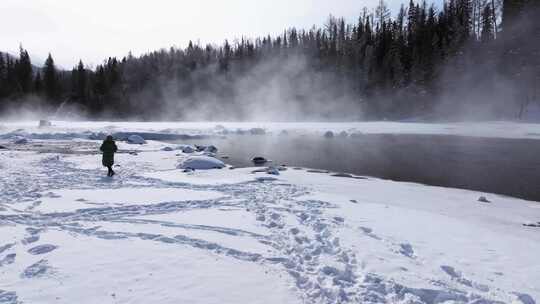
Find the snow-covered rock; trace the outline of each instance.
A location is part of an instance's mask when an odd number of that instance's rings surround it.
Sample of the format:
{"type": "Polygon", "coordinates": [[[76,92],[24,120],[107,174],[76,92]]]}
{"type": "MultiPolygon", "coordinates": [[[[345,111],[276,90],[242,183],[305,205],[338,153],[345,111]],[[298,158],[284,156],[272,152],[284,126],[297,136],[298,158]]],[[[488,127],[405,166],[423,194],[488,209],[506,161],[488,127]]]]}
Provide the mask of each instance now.
{"type": "Polygon", "coordinates": [[[218,148],[212,145],[205,147],[204,152],[216,153],[218,152],[218,148]]]}
{"type": "Polygon", "coordinates": [[[334,137],[334,133],[332,131],[328,131],[324,133],[324,137],[327,138],[332,138],[334,137]]]}
{"type": "Polygon", "coordinates": [[[266,134],[266,130],[262,128],[251,128],[249,131],[251,135],[262,135],[266,134]]]}
{"type": "Polygon", "coordinates": [[[225,163],[220,160],[213,157],[200,155],[202,156],[191,156],[181,161],[178,166],[179,169],[206,170],[211,169],[220,169],[225,167],[225,163]]]}
{"type": "Polygon", "coordinates": [[[347,137],[348,135],[349,134],[345,131],[343,131],[339,133],[339,137],[347,137]]]}
{"type": "Polygon", "coordinates": [[[484,203],[488,203],[492,202],[488,200],[485,196],[480,196],[482,197],[479,197],[478,201],[484,203]]]}
{"type": "Polygon", "coordinates": [[[169,152],[171,151],[173,151],[175,150],[171,147],[168,146],[163,148],[160,150],[169,152]]]}
{"type": "Polygon", "coordinates": [[[180,149],[183,153],[190,154],[195,152],[196,151],[195,147],[194,147],[190,145],[185,145],[180,147],[182,148],[180,149]]]}
{"type": "Polygon", "coordinates": [[[268,160],[266,158],[259,156],[252,158],[252,162],[255,164],[264,164],[268,162],[268,160]]]}
{"type": "Polygon", "coordinates": [[[146,141],[141,136],[134,134],[132,135],[131,135],[127,138],[127,142],[130,144],[146,144],[146,141]]]}

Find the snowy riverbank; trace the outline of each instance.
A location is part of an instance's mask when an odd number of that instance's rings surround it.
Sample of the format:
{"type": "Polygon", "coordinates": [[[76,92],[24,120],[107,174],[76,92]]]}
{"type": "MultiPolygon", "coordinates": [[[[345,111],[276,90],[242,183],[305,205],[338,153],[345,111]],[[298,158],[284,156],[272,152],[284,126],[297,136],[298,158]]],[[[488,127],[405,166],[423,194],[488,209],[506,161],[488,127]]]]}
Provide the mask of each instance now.
{"type": "MultiPolygon", "coordinates": [[[[167,151],[165,143],[150,141],[145,145],[118,144],[123,153],[117,155],[117,177],[107,178],[95,151],[100,141],[85,139],[31,139],[31,149],[0,149],[0,303],[359,303],[531,303],[540,300],[540,267],[538,263],[540,248],[540,227],[534,227],[540,220],[540,203],[469,191],[395,182],[357,176],[343,177],[302,169],[288,168],[275,176],[249,168],[185,172],[176,165],[189,155],[177,150],[167,151]],[[491,202],[479,202],[481,195],[491,202]]],[[[162,131],[173,126],[116,125],[123,131],[162,131]]],[[[99,130],[95,124],[68,127],[55,123],[57,129],[24,130],[52,134],[60,129],[99,130]]],[[[191,134],[207,134],[204,129],[191,134]]],[[[101,131],[110,131],[104,123],[101,131]]],[[[257,126],[245,125],[246,131],[257,126]]],[[[278,127],[267,131],[280,132],[278,127]]]]}
{"type": "Polygon", "coordinates": [[[540,139],[540,124],[509,122],[447,123],[380,122],[313,123],[280,123],[248,122],[242,123],[230,122],[91,122],[53,121],[51,127],[39,128],[36,121],[25,121],[23,122],[0,122],[0,133],[4,134],[5,139],[8,135],[24,135],[37,138],[57,139],[76,138],[82,138],[101,133],[145,132],[152,139],[160,140],[180,135],[193,136],[208,136],[234,134],[258,134],[265,133],[278,135],[284,132],[302,134],[318,134],[322,136],[329,131],[336,135],[343,132],[349,136],[360,136],[364,134],[401,134],[469,136],[497,138],[540,139]]]}

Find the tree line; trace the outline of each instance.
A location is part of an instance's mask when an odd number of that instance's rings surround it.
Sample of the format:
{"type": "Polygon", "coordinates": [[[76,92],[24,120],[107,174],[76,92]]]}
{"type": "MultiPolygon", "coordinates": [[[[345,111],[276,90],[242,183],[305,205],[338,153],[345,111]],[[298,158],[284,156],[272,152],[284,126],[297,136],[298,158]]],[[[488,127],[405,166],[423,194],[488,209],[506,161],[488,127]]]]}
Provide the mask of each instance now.
{"type": "MultiPolygon", "coordinates": [[[[88,68],[82,61],[70,71],[58,69],[50,53],[42,67],[33,66],[28,53],[21,45],[18,59],[0,52],[0,111],[37,99],[54,108],[66,103],[77,106],[90,117],[108,117],[154,119],[167,111],[168,119],[190,119],[190,109],[211,107],[231,110],[210,113],[208,119],[248,119],[247,114],[241,111],[246,104],[244,95],[279,78],[292,82],[287,101],[315,112],[320,105],[309,92],[325,92],[326,103],[366,119],[396,119],[420,116],[427,117],[438,111],[442,113],[471,106],[491,109],[490,114],[498,118],[520,117],[530,102],[538,98],[537,91],[540,77],[539,50],[540,33],[534,12],[539,12],[537,1],[508,0],[503,3],[493,0],[449,0],[439,9],[425,2],[404,4],[393,18],[384,1],[380,0],[373,13],[365,9],[354,24],[331,16],[323,26],[304,30],[289,28],[280,35],[228,41],[219,46],[209,45],[203,46],[190,42],[186,48],[171,47],[136,57],[130,54],[120,59],[111,57],[93,69],[88,68]],[[259,84],[249,83],[248,88],[239,89],[238,79],[261,79],[259,84]],[[303,65],[293,64],[299,57],[303,65]],[[340,108],[340,103],[347,103],[347,107],[340,108]],[[270,68],[259,68],[270,63],[270,68]],[[504,82],[504,90],[499,84],[504,82]]],[[[261,96],[271,94],[263,90],[252,103],[270,102],[261,96]]],[[[328,117],[338,116],[344,113],[328,113],[328,117]]]]}

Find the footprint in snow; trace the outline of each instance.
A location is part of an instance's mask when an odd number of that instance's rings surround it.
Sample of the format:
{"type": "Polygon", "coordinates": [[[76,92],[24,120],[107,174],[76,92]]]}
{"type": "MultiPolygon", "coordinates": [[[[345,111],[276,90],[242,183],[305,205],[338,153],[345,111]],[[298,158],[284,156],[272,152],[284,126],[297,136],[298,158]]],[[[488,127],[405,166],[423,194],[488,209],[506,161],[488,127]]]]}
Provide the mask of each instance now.
{"type": "Polygon", "coordinates": [[[14,243],[10,243],[2,246],[0,246],[0,254],[4,252],[5,251],[9,250],[11,248],[16,244],[14,243]]]}
{"type": "Polygon", "coordinates": [[[29,278],[40,277],[46,274],[51,268],[48,264],[48,261],[44,259],[41,260],[29,266],[25,269],[21,275],[22,278],[29,278]]]}
{"type": "Polygon", "coordinates": [[[27,245],[38,241],[40,237],[38,236],[40,235],[31,235],[33,236],[26,237],[26,238],[22,240],[23,245],[27,245]]]}
{"type": "Polygon", "coordinates": [[[11,292],[5,291],[0,289],[0,303],[5,303],[9,304],[14,303],[14,304],[19,303],[17,294],[15,292],[11,292]]]}
{"type": "Polygon", "coordinates": [[[359,228],[365,235],[377,240],[381,240],[381,238],[375,234],[373,233],[373,229],[372,229],[368,227],[359,227],[359,228]]]}
{"type": "Polygon", "coordinates": [[[457,271],[454,267],[445,265],[442,265],[441,268],[445,273],[449,275],[452,279],[462,285],[474,288],[478,290],[483,292],[487,292],[489,291],[489,287],[485,285],[474,282],[464,277],[463,276],[461,272],[457,271]]]}
{"type": "Polygon", "coordinates": [[[515,292],[513,293],[517,296],[517,300],[524,304],[536,304],[535,300],[529,295],[524,293],[521,293],[515,292]]]}
{"type": "MultiPolygon", "coordinates": [[[[14,254],[9,254],[5,257],[2,259],[0,259],[0,267],[14,263],[16,255],[16,254],[12,253],[14,254]]],[[[0,302],[1,304],[1,300],[0,302]]]]}
{"type": "Polygon", "coordinates": [[[49,244],[45,244],[43,245],[39,245],[29,249],[28,252],[29,253],[33,255],[38,255],[47,253],[52,251],[58,248],[58,246],[49,244]]]}
{"type": "Polygon", "coordinates": [[[400,246],[399,253],[405,256],[410,258],[414,258],[415,257],[414,252],[412,245],[411,245],[407,243],[403,243],[398,245],[400,246]]]}
{"type": "Polygon", "coordinates": [[[29,234],[34,235],[36,235],[43,231],[43,229],[37,228],[28,227],[27,229],[26,227],[26,230],[29,234]]]}

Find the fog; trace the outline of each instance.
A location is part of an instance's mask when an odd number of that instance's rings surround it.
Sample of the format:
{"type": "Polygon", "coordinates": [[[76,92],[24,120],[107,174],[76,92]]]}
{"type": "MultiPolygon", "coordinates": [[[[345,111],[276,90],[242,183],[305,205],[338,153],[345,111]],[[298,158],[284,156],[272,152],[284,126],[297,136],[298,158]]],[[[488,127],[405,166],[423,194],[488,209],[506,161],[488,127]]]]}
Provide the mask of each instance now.
{"type": "MultiPolygon", "coordinates": [[[[300,54],[290,56],[269,58],[242,71],[232,70],[229,74],[211,78],[210,83],[205,76],[217,69],[213,65],[194,73],[187,85],[193,82],[198,83],[192,88],[178,87],[178,79],[165,81],[160,87],[164,110],[158,120],[170,120],[181,119],[193,121],[215,120],[234,121],[324,121],[331,120],[356,121],[362,118],[361,103],[349,93],[351,89],[349,85],[332,73],[323,71],[316,71],[310,64],[307,57],[300,54]],[[182,97],[179,91],[188,92],[190,96],[182,97]]],[[[148,101],[143,93],[140,101],[142,110],[148,101]]]]}

